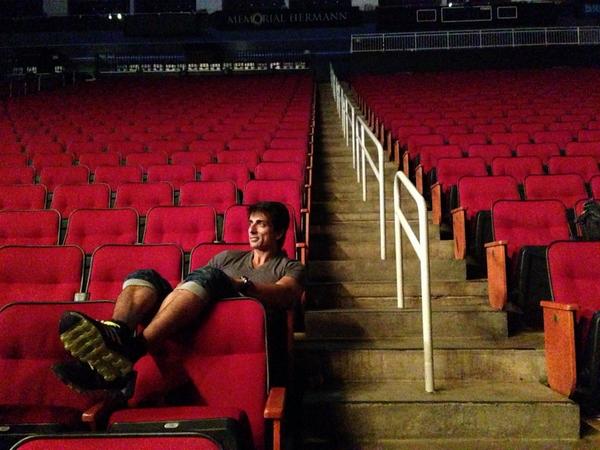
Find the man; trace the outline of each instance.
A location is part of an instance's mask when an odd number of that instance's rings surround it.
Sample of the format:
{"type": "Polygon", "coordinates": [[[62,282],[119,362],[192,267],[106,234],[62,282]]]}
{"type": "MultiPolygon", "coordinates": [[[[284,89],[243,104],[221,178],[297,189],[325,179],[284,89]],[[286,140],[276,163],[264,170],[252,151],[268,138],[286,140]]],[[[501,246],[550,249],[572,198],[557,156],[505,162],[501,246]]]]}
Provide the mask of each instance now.
{"type": "Polygon", "coordinates": [[[155,271],[145,269],[136,271],[127,276],[115,305],[112,321],[98,321],[76,311],[63,313],[59,326],[60,338],[65,348],[76,360],[55,365],[53,369],[57,376],[67,384],[80,391],[100,389],[107,390],[122,390],[131,393],[134,378],[133,365],[144,354],[159,349],[166,339],[192,324],[211,303],[225,297],[247,296],[256,298],[268,309],[290,309],[302,294],[306,268],[301,263],[287,258],[282,248],[290,219],[286,206],[277,202],[260,202],[248,207],[249,222],[248,233],[250,251],[225,251],[213,257],[205,267],[193,271],[173,290],[167,281],[155,271]],[[142,333],[136,335],[135,331],[140,324],[146,325],[142,333]]]}

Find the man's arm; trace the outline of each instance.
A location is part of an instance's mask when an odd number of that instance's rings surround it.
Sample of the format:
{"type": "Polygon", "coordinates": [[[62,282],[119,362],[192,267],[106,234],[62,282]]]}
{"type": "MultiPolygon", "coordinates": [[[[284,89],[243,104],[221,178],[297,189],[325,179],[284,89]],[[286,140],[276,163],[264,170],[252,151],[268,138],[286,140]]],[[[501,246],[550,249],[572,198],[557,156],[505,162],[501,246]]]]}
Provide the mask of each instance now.
{"type": "MultiPolygon", "coordinates": [[[[293,277],[289,276],[284,276],[274,284],[254,283],[247,287],[244,294],[257,299],[267,308],[278,309],[291,309],[295,302],[299,300],[303,292],[303,288],[299,282],[293,277]]],[[[241,290],[244,284],[241,278],[234,278],[233,281],[237,290],[241,290]]]]}

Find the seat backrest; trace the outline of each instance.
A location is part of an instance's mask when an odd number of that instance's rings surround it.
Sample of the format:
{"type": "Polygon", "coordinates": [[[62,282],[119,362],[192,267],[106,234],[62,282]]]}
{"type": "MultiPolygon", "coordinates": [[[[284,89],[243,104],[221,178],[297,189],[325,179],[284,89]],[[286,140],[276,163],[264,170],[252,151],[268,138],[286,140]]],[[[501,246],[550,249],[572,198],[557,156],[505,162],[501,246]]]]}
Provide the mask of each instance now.
{"type": "Polygon", "coordinates": [[[185,151],[187,147],[185,143],[181,141],[169,140],[171,141],[162,140],[147,142],[148,151],[151,153],[156,153],[168,155],[172,155],[173,153],[185,151]]]}
{"type": "Polygon", "coordinates": [[[167,182],[158,182],[150,183],[126,183],[120,184],[117,188],[114,206],[117,208],[130,207],[136,210],[140,216],[145,216],[150,208],[157,206],[174,206],[174,190],[172,185],[167,182]]]}
{"type": "Polygon", "coordinates": [[[216,156],[217,153],[225,149],[225,140],[195,140],[190,143],[188,147],[190,152],[200,151],[205,152],[209,152],[212,156],[216,156]]]}
{"type": "Polygon", "coordinates": [[[156,152],[131,153],[126,156],[125,161],[125,166],[140,166],[145,173],[149,165],[163,165],[168,164],[168,157],[166,153],[157,151],[156,152]]]}
{"type": "Polygon", "coordinates": [[[548,251],[548,266],[553,300],[559,303],[578,303],[583,309],[594,311],[600,310],[600,261],[600,241],[560,241],[550,244],[548,251]]]}
{"type": "Polygon", "coordinates": [[[73,210],[82,208],[93,209],[109,208],[110,204],[110,188],[107,184],[101,183],[89,184],[58,185],[54,190],[50,207],[60,212],[62,218],[68,218],[73,210]]]}
{"type": "MultiPolygon", "coordinates": [[[[600,142],[571,142],[566,145],[565,154],[568,156],[593,156],[600,164],[600,142]]],[[[599,137],[600,140],[600,134],[599,137]]]]}
{"type": "Polygon", "coordinates": [[[512,151],[516,150],[517,145],[530,142],[528,133],[522,132],[518,132],[512,133],[509,132],[505,133],[494,133],[490,134],[490,143],[495,144],[503,143],[508,144],[512,151]]]}
{"type": "Polygon", "coordinates": [[[143,239],[144,244],[159,243],[174,243],[182,247],[185,252],[190,252],[193,247],[200,243],[207,242],[212,242],[216,240],[216,213],[213,207],[206,206],[180,206],[176,207],[154,207],[147,212],[146,226],[143,239]]]}
{"type": "Polygon", "coordinates": [[[0,245],[9,245],[13,244],[20,245],[58,245],[61,217],[57,210],[49,210],[6,210],[0,211],[0,245]]]}
{"type": "Polygon", "coordinates": [[[47,167],[68,167],[73,166],[73,155],[69,153],[60,153],[58,154],[37,154],[33,156],[32,160],[32,164],[36,171],[40,174],[42,168],[47,167]]]}
{"type": "Polygon", "coordinates": [[[220,446],[210,438],[201,434],[172,434],[166,433],[153,435],[148,433],[111,435],[107,434],[93,435],[88,434],[82,435],[59,435],[51,436],[43,435],[30,437],[17,443],[13,448],[17,450],[46,450],[50,449],[73,450],[104,450],[108,448],[115,450],[127,450],[132,449],[141,450],[176,449],[199,450],[221,450],[220,446]]]}
{"type": "Polygon", "coordinates": [[[565,205],[557,200],[531,200],[527,201],[497,200],[492,207],[492,220],[494,240],[507,241],[507,254],[512,260],[521,248],[528,245],[541,246],[547,245],[556,240],[569,240],[570,234],[565,205]]]}
{"type": "Polygon", "coordinates": [[[256,152],[260,157],[265,150],[266,146],[264,140],[260,139],[243,139],[239,138],[232,139],[227,142],[227,148],[230,150],[251,150],[256,152]]]}
{"type": "Polygon", "coordinates": [[[564,156],[566,157],[557,156],[555,157],[551,157],[548,162],[548,172],[551,174],[578,174],[588,183],[592,177],[596,175],[600,175],[600,170],[594,157],[590,156],[564,156]]]}
{"type": "Polygon", "coordinates": [[[56,142],[40,142],[32,141],[27,144],[26,147],[27,152],[31,155],[42,154],[56,154],[61,153],[65,150],[62,145],[56,142]]]}
{"type": "Polygon", "coordinates": [[[547,164],[550,157],[560,155],[560,149],[557,143],[551,142],[545,143],[519,144],[516,148],[516,156],[520,157],[525,156],[536,156],[540,158],[543,164],[547,164]]]}
{"type": "Polygon", "coordinates": [[[6,154],[0,153],[0,168],[15,167],[27,167],[28,156],[24,154],[10,153],[6,154]]]}
{"type": "Polygon", "coordinates": [[[466,152],[469,146],[474,144],[478,144],[482,145],[487,143],[487,139],[486,134],[482,133],[466,133],[462,134],[453,134],[448,137],[448,143],[451,144],[458,145],[462,151],[466,152]]]}
{"type": "Polygon", "coordinates": [[[473,144],[468,147],[467,151],[468,157],[479,157],[483,158],[487,166],[491,166],[493,159],[497,157],[512,157],[510,147],[508,144],[473,144]]]}
{"type": "Polygon", "coordinates": [[[426,135],[411,135],[407,137],[407,150],[412,154],[419,154],[419,148],[426,145],[443,145],[445,141],[444,137],[439,134],[428,134],[426,135]]]}
{"type": "Polygon", "coordinates": [[[119,153],[82,153],[79,157],[79,165],[85,166],[89,168],[91,172],[95,172],[98,166],[119,166],[121,157],[119,153]]]}
{"type": "Polygon", "coordinates": [[[504,175],[511,176],[517,180],[521,184],[523,184],[526,176],[531,175],[544,174],[541,158],[534,156],[529,156],[527,157],[498,157],[493,159],[491,169],[493,175],[499,176],[504,175]]]}
{"type": "Polygon", "coordinates": [[[95,172],[94,183],[105,183],[109,185],[112,191],[116,191],[119,185],[123,183],[135,183],[142,182],[143,175],[142,170],[139,166],[97,166],[95,172]]]}
{"type": "Polygon", "coordinates": [[[300,138],[297,139],[293,138],[273,138],[269,144],[269,149],[292,150],[301,150],[307,152],[306,139],[300,138]]]}
{"type": "Polygon", "coordinates": [[[483,158],[477,157],[468,157],[464,158],[440,158],[437,163],[436,174],[437,180],[441,185],[443,190],[446,191],[453,185],[457,184],[459,179],[464,176],[487,176],[487,169],[483,158]]]}
{"type": "Polygon", "coordinates": [[[572,141],[573,137],[571,132],[566,130],[560,131],[541,131],[534,133],[533,137],[534,143],[553,143],[557,145],[560,149],[565,149],[567,143],[572,141]]]}
{"type": "Polygon", "coordinates": [[[250,172],[247,166],[242,163],[224,163],[213,163],[204,165],[201,170],[201,181],[231,181],[235,183],[237,189],[242,190],[250,178],[250,172]]]}
{"type": "Polygon", "coordinates": [[[53,192],[56,186],[63,184],[84,184],[89,182],[90,170],[84,166],[72,166],[70,167],[43,167],[40,173],[40,183],[45,185],[49,192],[53,192]]]}
{"type": "Polygon", "coordinates": [[[35,172],[33,167],[0,167],[0,185],[28,184],[33,184],[35,180],[35,172]]]}
{"type": "Polygon", "coordinates": [[[247,169],[251,172],[253,172],[257,164],[258,164],[259,158],[256,152],[252,150],[226,150],[217,153],[216,157],[218,163],[242,163],[246,165],[247,169]]]}
{"type": "Polygon", "coordinates": [[[577,141],[580,142],[600,142],[600,130],[581,130],[578,132],[577,141]]]}
{"type": "Polygon", "coordinates": [[[145,151],[145,147],[143,143],[138,141],[112,141],[107,144],[107,152],[112,153],[118,153],[122,156],[125,157],[130,154],[135,153],[141,153],[145,151]]]}
{"type": "MultiPolygon", "coordinates": [[[[99,319],[110,319],[114,305],[112,302],[76,302],[57,303],[42,302],[36,303],[13,303],[0,309],[0,364],[3,380],[0,384],[0,402],[3,406],[3,419],[7,416],[15,421],[11,424],[57,423],[63,425],[77,426],[81,430],[81,413],[97,402],[97,397],[78,394],[65,385],[52,373],[51,366],[65,359],[65,351],[57,333],[57,325],[64,311],[76,310],[99,319]]],[[[48,265],[56,272],[57,259],[53,259],[48,265]]],[[[31,272],[27,281],[31,282],[31,272]]],[[[4,421],[2,425],[12,425],[4,421]]]]}
{"type": "Polygon", "coordinates": [[[183,253],[180,247],[172,244],[140,245],[121,245],[109,244],[98,247],[92,255],[90,273],[86,291],[89,295],[91,300],[116,299],[122,288],[123,281],[127,275],[136,270],[143,269],[153,269],[160,273],[174,288],[182,280],[183,253]]]}
{"type": "Polygon", "coordinates": [[[2,246],[0,250],[0,306],[15,301],[72,301],[75,293],[81,291],[84,257],[82,249],[76,246],[2,246]]]}
{"type": "Polygon", "coordinates": [[[293,179],[298,181],[303,184],[305,179],[305,165],[298,162],[261,162],[256,167],[255,172],[254,170],[255,179],[269,180],[288,179],[293,179]]]}
{"type": "Polygon", "coordinates": [[[104,146],[101,142],[93,141],[74,141],[67,144],[67,151],[73,154],[77,157],[80,158],[82,154],[98,153],[102,153],[104,150],[104,146]]]}
{"type": "Polygon", "coordinates": [[[452,144],[447,145],[425,145],[420,148],[418,153],[419,157],[419,164],[422,168],[424,173],[428,172],[432,169],[436,167],[438,160],[442,158],[462,158],[462,150],[458,145],[452,144]]]}
{"type": "MultiPolygon", "coordinates": [[[[222,300],[214,304],[204,315],[194,328],[193,334],[184,340],[173,342],[169,358],[145,356],[137,364],[138,375],[135,395],[129,403],[135,405],[145,401],[144,392],[149,392],[147,386],[164,386],[168,385],[163,374],[174,371],[171,367],[174,363],[183,368],[193,385],[193,391],[189,394],[188,402],[200,406],[208,406],[214,409],[241,411],[245,412],[249,422],[255,449],[262,450],[265,445],[265,422],[263,414],[268,386],[267,366],[266,322],[264,309],[261,304],[254,300],[237,298],[232,301],[222,300]]],[[[111,416],[110,423],[119,422],[119,412],[111,416]]],[[[153,418],[161,417],[160,407],[154,409],[153,418]]],[[[184,405],[182,414],[187,416],[184,405]]],[[[167,403],[168,410],[174,411],[167,403]]]]}
{"type": "Polygon", "coordinates": [[[171,156],[171,160],[174,165],[193,165],[196,169],[196,171],[200,171],[201,167],[214,161],[211,152],[195,151],[184,151],[182,152],[174,152],[171,156]]]}
{"type": "Polygon", "coordinates": [[[113,209],[79,209],[75,210],[70,214],[65,235],[65,244],[73,244],[81,246],[86,254],[90,254],[99,246],[105,244],[133,244],[138,242],[138,214],[133,208],[115,208],[113,209]]]}
{"type": "Polygon", "coordinates": [[[237,193],[235,184],[230,181],[197,181],[183,184],[180,189],[179,205],[183,206],[206,205],[213,207],[217,214],[224,214],[226,209],[237,203],[237,193]]]}
{"type": "Polygon", "coordinates": [[[552,199],[559,200],[568,208],[574,208],[575,204],[580,200],[588,197],[584,181],[581,176],[574,174],[565,174],[563,175],[531,175],[526,177],[524,184],[525,198],[528,200],[539,200],[552,199]]]}
{"type": "Polygon", "coordinates": [[[195,181],[196,179],[196,170],[194,166],[190,164],[182,165],[173,165],[164,164],[160,165],[152,165],[148,167],[147,174],[147,182],[158,182],[165,181],[171,183],[175,190],[179,190],[181,184],[188,182],[195,181]]]}
{"type": "Polygon", "coordinates": [[[600,175],[598,175],[591,178],[589,184],[590,184],[590,188],[592,195],[593,198],[600,200],[600,175]]]}
{"type": "Polygon", "coordinates": [[[481,176],[477,177],[469,176],[459,178],[458,185],[459,206],[465,208],[467,220],[471,220],[478,212],[483,211],[490,210],[494,202],[501,199],[512,200],[520,200],[517,180],[509,176],[481,176]]]}
{"type": "Polygon", "coordinates": [[[45,207],[47,191],[46,187],[43,185],[26,184],[24,185],[0,185],[0,210],[11,209],[42,209],[45,207]]]}
{"type": "Polygon", "coordinates": [[[298,162],[306,164],[307,158],[307,154],[305,150],[288,150],[272,149],[268,149],[263,153],[262,158],[262,162],[285,162],[289,161],[298,162]]]}

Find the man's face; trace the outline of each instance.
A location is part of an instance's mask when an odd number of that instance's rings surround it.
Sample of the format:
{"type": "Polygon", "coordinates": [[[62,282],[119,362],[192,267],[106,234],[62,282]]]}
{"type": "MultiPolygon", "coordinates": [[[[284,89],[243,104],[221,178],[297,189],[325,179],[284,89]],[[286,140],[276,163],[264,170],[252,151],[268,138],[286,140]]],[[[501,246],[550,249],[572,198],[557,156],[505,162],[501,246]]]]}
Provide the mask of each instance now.
{"type": "Polygon", "coordinates": [[[250,247],[253,249],[262,250],[264,251],[277,249],[277,239],[281,236],[276,233],[268,216],[261,212],[257,212],[250,215],[249,220],[248,234],[250,247]]]}

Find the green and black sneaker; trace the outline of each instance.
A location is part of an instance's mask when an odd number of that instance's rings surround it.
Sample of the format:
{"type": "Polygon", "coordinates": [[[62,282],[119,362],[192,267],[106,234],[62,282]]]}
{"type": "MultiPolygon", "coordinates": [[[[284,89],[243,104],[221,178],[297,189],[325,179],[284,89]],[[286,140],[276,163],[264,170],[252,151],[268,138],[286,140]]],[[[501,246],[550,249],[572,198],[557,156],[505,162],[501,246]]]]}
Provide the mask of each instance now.
{"type": "Polygon", "coordinates": [[[74,311],[67,311],[62,315],[59,325],[60,338],[66,350],[75,358],[82,362],[89,364],[106,382],[111,382],[127,375],[132,372],[134,363],[146,353],[144,341],[133,332],[126,324],[115,321],[98,321],[82,313],[74,311]]]}

